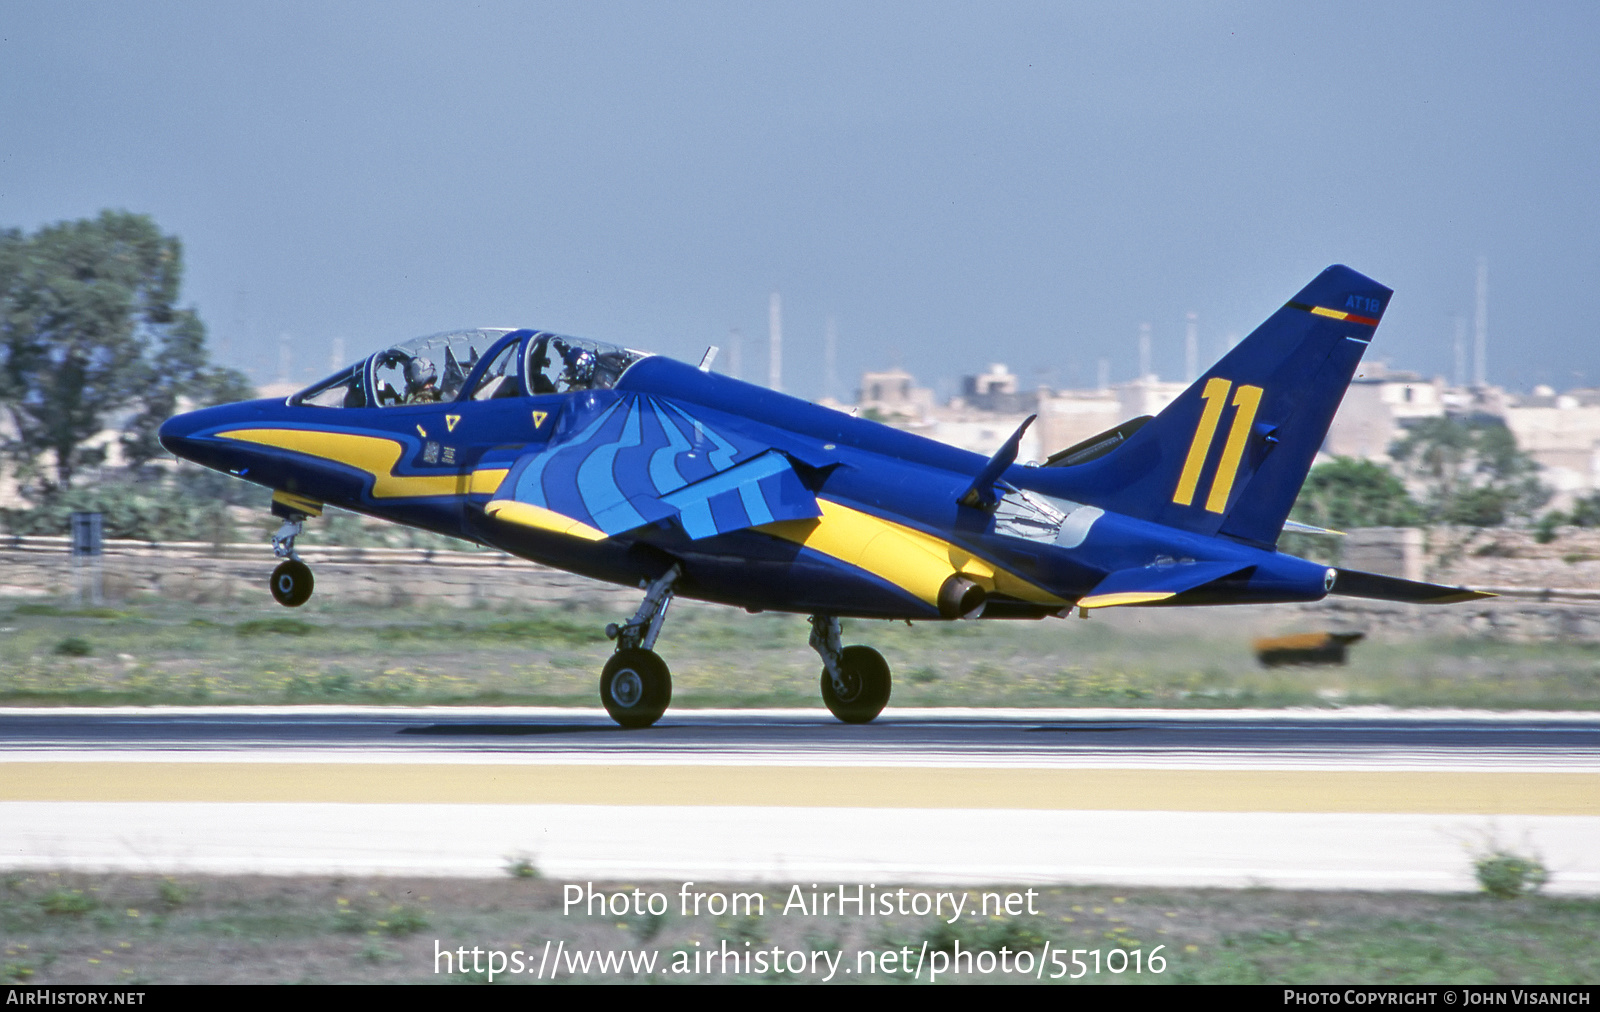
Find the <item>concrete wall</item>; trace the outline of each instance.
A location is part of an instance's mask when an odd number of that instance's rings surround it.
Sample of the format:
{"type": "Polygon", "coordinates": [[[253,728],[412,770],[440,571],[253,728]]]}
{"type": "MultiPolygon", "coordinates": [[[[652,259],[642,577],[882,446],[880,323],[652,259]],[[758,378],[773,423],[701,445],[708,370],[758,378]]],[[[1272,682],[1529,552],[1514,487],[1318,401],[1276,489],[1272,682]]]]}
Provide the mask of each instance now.
{"type": "MultiPolygon", "coordinates": [[[[1600,642],[1600,590],[1567,584],[1565,589],[1489,586],[1507,596],[1478,602],[1438,606],[1417,606],[1335,597],[1316,604],[1215,608],[1107,609],[1095,618],[1115,625],[1171,632],[1192,628],[1196,635],[1257,634],[1305,630],[1360,631],[1394,640],[1426,638],[1476,638],[1514,642],[1600,642]]],[[[317,595],[374,606],[430,605],[497,608],[524,605],[560,605],[627,615],[638,605],[640,590],[605,584],[496,553],[385,549],[321,548],[301,553],[317,578],[317,595]]],[[[111,542],[101,561],[105,594],[109,601],[152,595],[196,604],[268,600],[267,578],[277,562],[265,546],[111,542]]],[[[0,597],[72,595],[75,574],[63,538],[12,537],[0,537],[0,597]]]]}
{"type": "MultiPolygon", "coordinates": [[[[318,595],[336,595],[340,600],[380,606],[425,603],[461,607],[495,607],[522,604],[593,604],[628,612],[638,605],[639,591],[598,582],[495,552],[449,552],[428,550],[324,547],[301,550],[301,557],[313,570],[318,595]]],[[[278,561],[265,545],[163,544],[109,540],[100,562],[104,594],[111,601],[146,595],[203,604],[268,597],[267,580],[278,561]]],[[[76,576],[65,538],[0,537],[0,596],[61,596],[74,594],[76,576]]]]}
{"type": "Polygon", "coordinates": [[[1423,581],[1426,577],[1426,564],[1423,531],[1419,528],[1376,527],[1353,529],[1342,541],[1341,566],[1348,569],[1390,576],[1415,581],[1423,581]]]}

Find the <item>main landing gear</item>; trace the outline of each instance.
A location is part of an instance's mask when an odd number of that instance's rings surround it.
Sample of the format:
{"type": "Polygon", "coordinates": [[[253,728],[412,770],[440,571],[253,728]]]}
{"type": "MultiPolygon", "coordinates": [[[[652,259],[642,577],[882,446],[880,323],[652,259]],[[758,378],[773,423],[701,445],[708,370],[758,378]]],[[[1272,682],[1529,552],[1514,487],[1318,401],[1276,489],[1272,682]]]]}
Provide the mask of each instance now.
{"type": "Polygon", "coordinates": [[[294,540],[302,533],[307,514],[297,511],[286,511],[281,514],[285,520],[271,540],[275,555],[283,560],[272,573],[269,584],[272,595],[277,602],[287,607],[299,607],[312,596],[314,581],[310,568],[300,560],[294,548],[294,540]]]}
{"type": "MultiPolygon", "coordinates": [[[[612,719],[625,728],[645,728],[657,722],[670,704],[672,689],[669,669],[653,649],[682,571],[676,563],[649,585],[638,609],[626,623],[608,625],[605,635],[616,642],[616,651],[604,667],[600,682],[600,698],[612,719]]],[[[890,698],[891,678],[889,666],[877,650],[864,646],[841,647],[840,621],[832,615],[812,615],[810,644],[824,660],[820,691],[829,710],[841,721],[854,724],[868,724],[880,714],[890,698]]]]}
{"type": "Polygon", "coordinates": [[[811,628],[810,644],[822,658],[821,692],[828,709],[841,721],[854,724],[867,724],[878,716],[889,700],[891,691],[891,676],[888,664],[876,650],[865,646],[841,647],[840,621],[834,616],[816,615],[810,618],[811,628]]]}
{"type": "Polygon", "coordinates": [[[682,574],[681,566],[674,564],[668,571],[649,585],[644,598],[634,615],[623,625],[610,624],[606,630],[607,637],[617,642],[616,651],[603,669],[600,684],[601,700],[612,719],[625,728],[643,728],[652,725],[663,715],[671,701],[671,679],[668,667],[652,650],[674,593],[674,586],[682,574]]]}

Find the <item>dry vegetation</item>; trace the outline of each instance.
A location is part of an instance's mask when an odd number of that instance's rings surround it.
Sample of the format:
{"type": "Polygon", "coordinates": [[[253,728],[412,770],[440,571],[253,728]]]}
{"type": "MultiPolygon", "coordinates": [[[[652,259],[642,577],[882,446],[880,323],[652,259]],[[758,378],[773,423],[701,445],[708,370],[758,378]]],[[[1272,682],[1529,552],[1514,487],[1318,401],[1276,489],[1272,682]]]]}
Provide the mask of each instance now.
{"type": "MultiPolygon", "coordinates": [[[[92,609],[22,600],[0,601],[0,704],[351,703],[503,703],[593,706],[598,673],[612,647],[600,630],[618,615],[549,607],[502,611],[365,608],[315,600],[292,613],[269,603],[207,607],[152,601],[92,609]]],[[[1575,643],[1520,644],[1466,639],[1399,641],[1377,635],[1352,648],[1348,667],[1261,669],[1250,650],[1251,629],[1235,610],[1146,612],[1080,621],[933,623],[846,622],[846,642],[868,642],[882,651],[895,669],[895,705],[1060,706],[1258,706],[1360,704],[1584,709],[1600,706],[1600,647],[1575,643]]],[[[816,706],[819,665],[800,616],[756,615],[686,601],[676,606],[657,647],[674,671],[674,706],[816,706]]]]}
{"type": "MultiPolygon", "coordinates": [[[[563,942],[567,951],[654,951],[660,961],[655,974],[575,974],[576,979],[746,979],[664,972],[676,953],[717,947],[725,938],[732,947],[841,952],[851,968],[861,951],[967,949],[1040,951],[1045,942],[1064,949],[1150,951],[1164,945],[1165,973],[1088,973],[1085,982],[1390,983],[1569,983],[1600,978],[1600,901],[1530,897],[1505,902],[1481,896],[1040,887],[1035,916],[964,918],[949,926],[935,916],[815,917],[781,914],[789,885],[697,887],[765,893],[766,916],[682,916],[675,905],[665,916],[563,915],[563,884],[534,878],[462,879],[217,878],[13,873],[0,891],[5,977],[29,983],[306,982],[484,982],[486,973],[434,974],[434,948],[521,949],[535,963],[546,942],[563,942]]],[[[601,890],[660,890],[677,902],[678,883],[599,883],[601,890]]],[[[754,979],[795,980],[799,975],[767,973],[754,979]]],[[[496,982],[526,982],[528,975],[504,974],[496,982]]]]}

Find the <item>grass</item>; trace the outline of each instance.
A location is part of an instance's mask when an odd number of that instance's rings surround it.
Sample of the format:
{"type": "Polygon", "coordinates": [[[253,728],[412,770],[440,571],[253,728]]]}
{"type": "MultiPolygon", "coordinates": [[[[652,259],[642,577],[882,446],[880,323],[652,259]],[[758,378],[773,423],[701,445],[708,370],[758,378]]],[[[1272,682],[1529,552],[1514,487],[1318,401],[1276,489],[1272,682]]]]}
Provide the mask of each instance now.
{"type": "MultiPolygon", "coordinates": [[[[0,704],[40,705],[344,703],[594,705],[598,674],[612,647],[601,630],[619,614],[551,607],[498,611],[358,607],[317,600],[289,615],[269,602],[207,607],[155,601],[122,604],[116,609],[76,609],[29,601],[0,601],[0,704]]],[[[1352,649],[1348,667],[1261,669],[1250,650],[1251,629],[1228,609],[1207,609],[1204,614],[1133,610],[1088,621],[917,623],[845,621],[845,642],[867,642],[881,651],[897,673],[892,705],[1249,707],[1375,704],[1501,708],[1600,708],[1600,646],[1573,643],[1528,644],[1474,640],[1388,642],[1374,637],[1352,649]]],[[[808,646],[805,619],[682,602],[675,605],[657,647],[674,672],[674,706],[817,706],[820,663],[808,646]]],[[[1286,611],[1283,622],[1309,622],[1286,611]]]]}
{"type": "MultiPolygon", "coordinates": [[[[1506,900],[1459,895],[1038,887],[1033,915],[970,917],[984,887],[972,887],[967,916],[951,924],[936,916],[812,916],[783,912],[788,885],[696,885],[697,890],[763,892],[764,914],[683,915],[675,882],[594,883],[598,891],[665,895],[667,912],[587,915],[581,906],[563,912],[564,883],[538,879],[449,880],[237,877],[223,878],[12,873],[0,889],[4,978],[34,984],[333,982],[463,982],[486,977],[434,974],[436,949],[522,950],[531,967],[547,941],[574,950],[656,952],[659,980],[796,980],[789,972],[662,973],[676,953],[780,948],[836,952],[853,969],[863,953],[964,951],[1085,950],[1085,983],[1579,984],[1600,978],[1600,900],[1527,896],[1506,900]],[[1164,973],[1111,972],[1115,949],[1146,956],[1160,948],[1164,973]],[[70,914],[51,913],[52,896],[87,896],[91,908],[70,914]],[[184,898],[176,907],[163,898],[174,887],[184,898]],[[1101,971],[1094,973],[1093,951],[1101,952],[1101,971]]],[[[573,979],[628,980],[630,973],[604,975],[592,970],[573,979]]],[[[881,981],[910,975],[879,973],[881,981]]],[[[979,979],[1008,980],[999,972],[979,979]]]]}

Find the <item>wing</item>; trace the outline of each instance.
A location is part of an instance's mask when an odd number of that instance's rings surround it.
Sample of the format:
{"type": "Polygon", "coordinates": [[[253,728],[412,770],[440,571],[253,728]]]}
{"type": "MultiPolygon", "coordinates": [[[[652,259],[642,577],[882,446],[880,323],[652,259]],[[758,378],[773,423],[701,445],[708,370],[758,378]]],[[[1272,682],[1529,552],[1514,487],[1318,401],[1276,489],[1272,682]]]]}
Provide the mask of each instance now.
{"type": "Polygon", "coordinates": [[[518,460],[484,510],[500,520],[597,540],[657,525],[676,526],[694,541],[774,521],[814,518],[821,515],[814,495],[805,485],[787,456],[723,426],[716,427],[672,404],[648,396],[616,401],[566,438],[518,460]]]}
{"type": "Polygon", "coordinates": [[[1083,609],[1156,603],[1240,572],[1244,568],[1236,563],[1216,562],[1202,562],[1161,567],[1156,566],[1119,570],[1110,573],[1076,604],[1083,609]]]}

